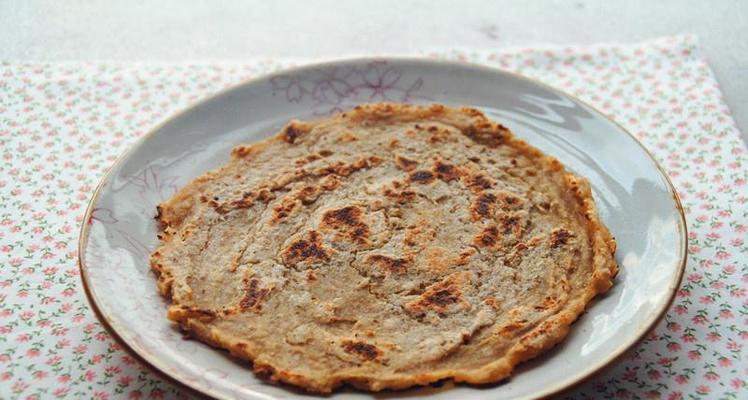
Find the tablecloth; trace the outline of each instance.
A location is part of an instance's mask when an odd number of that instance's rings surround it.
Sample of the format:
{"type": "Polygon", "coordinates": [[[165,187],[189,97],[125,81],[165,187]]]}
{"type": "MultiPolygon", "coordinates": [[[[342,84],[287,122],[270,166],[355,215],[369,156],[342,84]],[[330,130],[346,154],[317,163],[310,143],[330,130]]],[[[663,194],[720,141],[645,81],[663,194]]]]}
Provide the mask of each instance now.
{"type": "MultiPolygon", "coordinates": [[[[146,64],[82,63],[0,63],[0,293],[0,398],[181,398],[188,394],[150,371],[127,354],[98,323],[84,296],[77,266],[77,238],[84,211],[96,185],[118,155],[153,126],[171,114],[220,89],[300,61],[266,60],[241,63],[146,64]]],[[[748,336],[748,223],[747,150],[724,102],[719,87],[693,36],[680,36],[633,44],[493,50],[438,50],[423,55],[479,63],[515,71],[538,79],[588,101],[635,134],[667,170],[683,201],[689,227],[689,256],[684,280],[664,320],[614,366],[564,395],[570,398],[650,398],[655,399],[748,398],[748,366],[744,349],[748,336]]]]}

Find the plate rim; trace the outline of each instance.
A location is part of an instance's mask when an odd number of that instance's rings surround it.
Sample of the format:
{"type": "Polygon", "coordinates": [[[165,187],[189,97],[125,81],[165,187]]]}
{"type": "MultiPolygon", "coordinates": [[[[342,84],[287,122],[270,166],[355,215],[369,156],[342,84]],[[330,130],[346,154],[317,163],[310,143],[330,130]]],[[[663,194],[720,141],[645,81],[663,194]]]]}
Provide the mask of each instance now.
{"type": "Polygon", "coordinates": [[[688,258],[688,228],[684,210],[678,192],[667,173],[654,156],[634,134],[600,110],[576,96],[543,81],[512,71],[488,65],[475,63],[415,56],[370,56],[337,58],[290,67],[252,77],[238,82],[200,99],[173,113],[155,124],[131,144],[119,155],[100,179],[88,203],[83,218],[78,239],[78,267],[85,296],[97,319],[119,346],[149,369],[170,382],[193,393],[219,399],[225,398],[222,394],[209,387],[202,387],[198,383],[181,380],[168,372],[166,368],[159,364],[159,360],[150,354],[141,354],[119,335],[107,317],[98,306],[96,295],[91,289],[85,259],[85,253],[91,229],[91,218],[104,186],[115,170],[149,139],[170,122],[190,113],[204,104],[221,97],[234,90],[279,76],[298,73],[331,66],[382,61],[402,63],[417,63],[467,69],[494,74],[504,75],[537,85],[547,90],[569,98],[588,108],[620,129],[634,141],[655,166],[673,200],[678,214],[679,250],[678,268],[668,287],[669,293],[666,301],[662,302],[657,310],[657,316],[641,327],[631,340],[619,346],[607,356],[593,367],[566,379],[550,388],[538,392],[528,397],[534,399],[547,398],[568,391],[614,365],[618,361],[625,356],[626,352],[645,339],[647,334],[664,319],[669,308],[673,304],[679,287],[681,286],[688,258]]]}

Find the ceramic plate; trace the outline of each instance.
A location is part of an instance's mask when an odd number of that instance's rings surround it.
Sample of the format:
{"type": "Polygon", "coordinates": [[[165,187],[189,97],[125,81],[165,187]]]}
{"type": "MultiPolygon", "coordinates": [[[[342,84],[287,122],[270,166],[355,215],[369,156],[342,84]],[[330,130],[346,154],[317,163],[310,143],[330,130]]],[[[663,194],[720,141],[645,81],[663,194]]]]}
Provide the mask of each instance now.
{"type": "Polygon", "coordinates": [[[559,91],[517,75],[483,67],[418,59],[359,59],[308,66],[250,81],[202,102],[163,123],[122,156],[101,183],[90,204],[80,240],[81,270],[87,293],[103,324],[143,361],[194,390],[219,398],[246,398],[271,399],[304,396],[303,392],[262,382],[245,366],[229,358],[226,353],[186,339],[165,318],[167,303],[157,294],[155,278],[146,259],[156,244],[155,206],[195,177],[227,161],[230,148],[236,144],[256,141],[273,134],[289,119],[321,117],[366,102],[385,101],[475,106],[512,129],[517,135],[564,162],[571,170],[590,179],[600,215],[619,243],[616,258],[622,268],[610,293],[596,301],[574,326],[566,340],[549,353],[520,367],[512,379],[497,385],[475,387],[451,384],[376,395],[345,389],[331,396],[335,399],[361,399],[373,397],[430,397],[444,399],[512,399],[541,397],[566,389],[607,365],[646,334],[661,317],[671,301],[682,274],[686,251],[686,231],[683,214],[673,187],[647,151],[626,131],[583,103],[559,91]]]}

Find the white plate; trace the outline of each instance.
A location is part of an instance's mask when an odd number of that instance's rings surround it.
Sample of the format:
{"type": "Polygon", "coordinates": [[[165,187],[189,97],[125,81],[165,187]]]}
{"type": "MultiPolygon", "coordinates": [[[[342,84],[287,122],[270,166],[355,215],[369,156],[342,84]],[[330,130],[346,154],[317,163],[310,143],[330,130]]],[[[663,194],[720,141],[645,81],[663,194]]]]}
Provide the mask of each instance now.
{"type": "Polygon", "coordinates": [[[194,341],[187,341],[165,318],[166,303],[157,293],[155,280],[146,257],[156,244],[155,206],[195,177],[227,161],[230,148],[236,144],[256,141],[277,131],[287,120],[325,115],[363,102],[386,101],[468,105],[482,109],[488,116],[509,126],[516,134],[565,163],[571,170],[589,179],[603,220],[618,240],[617,259],[622,268],[610,293],[593,304],[574,326],[568,338],[553,351],[519,368],[514,377],[502,384],[478,387],[448,384],[440,387],[371,394],[349,390],[338,391],[332,398],[404,397],[430,395],[434,398],[488,399],[531,398],[549,395],[569,387],[607,365],[646,334],[666,311],[682,276],[686,252],[686,226],[674,188],[646,150],[627,132],[588,106],[563,93],[518,75],[482,67],[419,59],[360,59],[309,66],[253,80],[198,104],[162,124],[121,157],[102,182],[90,204],[80,240],[81,270],[89,299],[106,327],[144,362],[199,392],[220,398],[288,398],[304,395],[295,389],[267,384],[256,378],[246,365],[231,360],[226,353],[194,341]]]}

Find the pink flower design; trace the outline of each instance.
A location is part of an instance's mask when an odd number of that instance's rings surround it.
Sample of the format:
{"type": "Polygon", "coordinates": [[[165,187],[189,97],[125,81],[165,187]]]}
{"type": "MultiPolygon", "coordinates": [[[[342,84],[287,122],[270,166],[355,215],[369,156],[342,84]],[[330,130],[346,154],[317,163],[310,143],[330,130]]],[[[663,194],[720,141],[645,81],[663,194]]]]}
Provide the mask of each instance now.
{"type": "Polygon", "coordinates": [[[109,398],[109,394],[103,391],[97,391],[96,393],[95,391],[93,398],[96,400],[108,400],[109,398]]]}
{"type": "Polygon", "coordinates": [[[41,380],[42,380],[46,378],[49,374],[47,372],[41,371],[35,371],[32,375],[36,381],[41,380]]]}
{"type": "Polygon", "coordinates": [[[647,392],[646,397],[646,398],[651,399],[660,399],[661,396],[660,393],[654,390],[647,392]]]}
{"type": "Polygon", "coordinates": [[[661,357],[657,362],[659,365],[663,366],[667,366],[671,365],[672,360],[669,358],[665,357],[661,357]]]}
{"type": "Polygon", "coordinates": [[[47,359],[46,364],[52,366],[58,365],[62,359],[62,356],[58,355],[54,355],[52,356],[51,356],[47,359]]]}
{"type": "Polygon", "coordinates": [[[719,375],[716,373],[712,371],[710,371],[706,373],[705,372],[704,377],[705,379],[712,382],[716,381],[719,379],[719,375]]]}
{"type": "Polygon", "coordinates": [[[721,339],[721,335],[717,332],[709,332],[711,333],[707,334],[707,341],[712,342],[712,343],[717,342],[721,339]]]}
{"type": "Polygon", "coordinates": [[[738,351],[742,350],[742,345],[733,340],[729,340],[726,347],[727,347],[728,350],[733,351],[738,351]]]}

